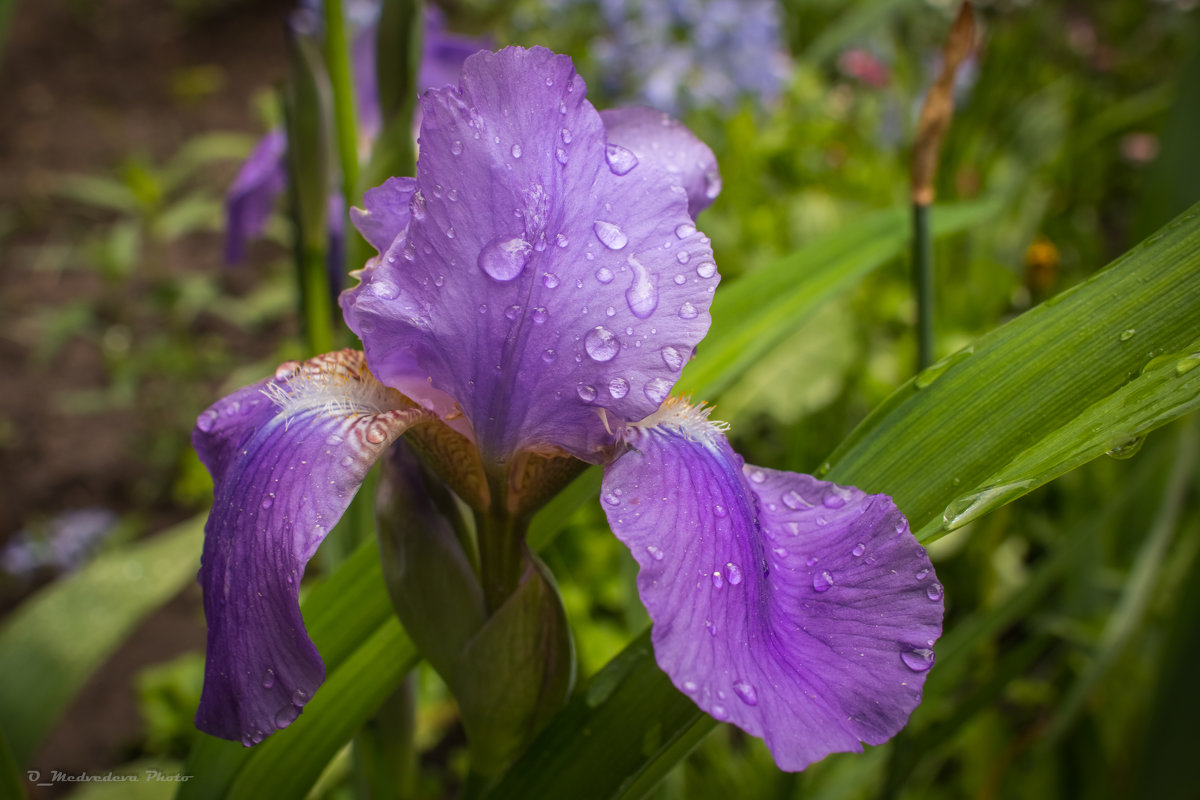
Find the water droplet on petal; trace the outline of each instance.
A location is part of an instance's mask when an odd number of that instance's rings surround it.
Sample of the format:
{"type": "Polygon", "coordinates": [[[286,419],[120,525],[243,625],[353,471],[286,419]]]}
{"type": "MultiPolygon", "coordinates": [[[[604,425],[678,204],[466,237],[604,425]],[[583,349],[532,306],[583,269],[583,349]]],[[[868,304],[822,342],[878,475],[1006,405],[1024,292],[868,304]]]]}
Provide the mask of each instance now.
{"type": "Polygon", "coordinates": [[[547,309],[544,307],[535,307],[531,312],[531,317],[535,324],[544,324],[547,320],[549,315],[547,309]]]}
{"type": "Polygon", "coordinates": [[[543,362],[548,364],[554,362],[557,357],[556,351],[552,348],[545,350],[542,355],[543,362]]]}
{"type": "Polygon", "coordinates": [[[596,280],[603,284],[609,284],[614,278],[614,274],[609,268],[601,266],[595,273],[596,280]]]}
{"type": "Polygon", "coordinates": [[[930,601],[938,601],[942,599],[944,592],[944,590],[941,584],[936,582],[930,583],[926,590],[926,595],[930,601]]]}
{"type": "Polygon", "coordinates": [[[901,652],[901,658],[904,664],[910,669],[916,672],[921,672],[928,671],[934,664],[935,655],[933,650],[926,648],[905,650],[901,652]]]}
{"type": "Polygon", "coordinates": [[[760,484],[764,482],[766,477],[765,472],[761,469],[755,468],[748,471],[748,476],[751,481],[757,484],[760,484]]]}
{"type": "Polygon", "coordinates": [[[721,571],[714,571],[711,576],[712,583],[715,588],[719,589],[723,588],[724,584],[724,580],[720,572],[721,571]]]}
{"type": "Polygon", "coordinates": [[[685,301],[679,310],[678,314],[681,319],[693,319],[697,317],[698,313],[695,307],[689,302],[685,301]]]}
{"type": "Polygon", "coordinates": [[[916,573],[915,577],[917,581],[921,581],[928,577],[930,573],[930,569],[924,568],[916,573]]]}
{"type": "Polygon", "coordinates": [[[593,226],[593,230],[596,236],[604,246],[611,250],[621,250],[628,244],[629,238],[616,224],[601,220],[595,220],[593,226]]]}
{"type": "Polygon", "coordinates": [[[731,585],[737,585],[741,583],[743,579],[743,575],[739,566],[731,562],[726,564],[726,573],[728,580],[731,585]]]}
{"type": "Polygon", "coordinates": [[[627,395],[630,387],[628,381],[620,377],[615,377],[609,381],[608,387],[610,395],[615,399],[621,399],[627,395]]]}
{"type": "Polygon", "coordinates": [[[542,283],[546,288],[553,289],[557,287],[560,282],[558,276],[553,273],[544,273],[542,277],[542,283]]]}
{"type": "Polygon", "coordinates": [[[626,260],[633,273],[633,280],[630,286],[626,291],[625,296],[631,312],[639,319],[647,319],[657,307],[658,301],[658,292],[644,266],[631,256],[626,260]]]}
{"type": "Polygon", "coordinates": [[[299,715],[300,709],[294,706],[286,706],[275,713],[274,722],[277,728],[281,729],[285,728],[293,722],[299,715]]]}
{"type": "Polygon", "coordinates": [[[740,681],[733,684],[734,692],[738,698],[748,705],[753,706],[757,704],[757,696],[756,691],[752,685],[744,681],[740,681]]]}
{"type": "Polygon", "coordinates": [[[685,692],[691,694],[696,692],[699,688],[697,684],[693,681],[683,681],[682,687],[685,692]]]}
{"type": "Polygon", "coordinates": [[[812,504],[807,501],[797,490],[790,490],[781,496],[781,500],[785,506],[792,510],[800,510],[812,507],[812,504]]]}
{"type": "Polygon", "coordinates": [[[682,274],[676,274],[673,279],[674,283],[677,285],[683,285],[686,281],[686,277],[682,274]]]}
{"type": "Polygon", "coordinates": [[[683,364],[683,358],[677,349],[671,346],[664,346],[661,351],[662,358],[667,367],[673,371],[679,371],[683,364]]]}
{"type": "Polygon", "coordinates": [[[602,326],[597,326],[586,333],[584,345],[586,352],[595,361],[603,363],[611,360],[620,352],[620,343],[615,334],[602,326]]]}
{"type": "Polygon", "coordinates": [[[560,134],[562,140],[564,144],[570,144],[572,140],[572,134],[569,129],[565,127],[561,129],[560,134]]]}
{"type": "Polygon", "coordinates": [[[719,518],[723,518],[727,516],[728,512],[726,508],[722,505],[716,504],[713,509],[714,515],[719,518]]]}
{"type": "Polygon", "coordinates": [[[716,272],[716,265],[712,262],[706,262],[697,266],[696,269],[697,274],[702,278],[707,279],[713,277],[716,272]]]}
{"type": "Polygon", "coordinates": [[[410,212],[413,218],[419,221],[423,220],[427,217],[426,200],[420,191],[414,193],[410,201],[410,212]]]}
{"type": "Polygon", "coordinates": [[[508,307],[505,311],[505,317],[511,321],[515,321],[519,315],[521,310],[521,306],[515,304],[508,307]]]}
{"type": "Polygon", "coordinates": [[[513,144],[510,152],[514,159],[519,159],[522,154],[522,149],[520,144],[513,144]]]}
{"type": "Polygon", "coordinates": [[[308,693],[302,689],[297,689],[293,692],[292,699],[292,704],[298,707],[302,707],[309,699],[308,693]]]}
{"type": "Polygon", "coordinates": [[[263,499],[261,503],[261,508],[264,510],[271,508],[273,504],[273,498],[269,496],[263,499]]]}
{"type": "Polygon", "coordinates": [[[859,543],[851,550],[853,557],[861,557],[865,554],[866,548],[865,544],[859,543]]]}
{"type": "Polygon", "coordinates": [[[676,260],[681,264],[686,264],[690,260],[690,256],[685,250],[679,250],[676,255],[676,260]]]}
{"type": "Polygon", "coordinates": [[[202,413],[197,420],[196,426],[201,431],[206,433],[211,431],[214,427],[219,417],[219,413],[212,409],[209,409],[202,413]]]}
{"type": "Polygon", "coordinates": [[[275,684],[275,674],[273,669],[267,668],[262,684],[264,689],[271,689],[275,684]]]}
{"type": "Polygon", "coordinates": [[[532,245],[520,237],[499,236],[485,245],[479,254],[477,261],[478,267],[490,277],[498,281],[509,281],[519,276],[525,267],[532,251],[532,245]]]}
{"type": "Polygon", "coordinates": [[[710,200],[715,199],[719,194],[722,188],[722,179],[717,171],[714,169],[707,172],[704,177],[705,183],[705,195],[710,200]]]}
{"type": "Polygon", "coordinates": [[[606,148],[606,160],[611,171],[618,176],[624,176],[638,165],[638,160],[635,154],[626,148],[613,144],[608,144],[606,148]]]}
{"type": "Polygon", "coordinates": [[[464,148],[462,143],[460,140],[456,140],[452,143],[451,150],[452,154],[457,156],[462,154],[464,148]]]}
{"type": "Polygon", "coordinates": [[[663,559],[664,555],[663,551],[659,548],[653,545],[650,545],[646,547],[647,552],[657,561],[661,561],[663,559]]]}
{"type": "Polygon", "coordinates": [[[675,229],[675,234],[680,239],[684,239],[696,233],[696,229],[695,226],[689,223],[684,223],[679,225],[675,229]]]}
{"type": "Polygon", "coordinates": [[[819,593],[827,591],[834,583],[834,579],[832,575],[829,571],[825,570],[813,576],[813,590],[819,593]]]}
{"type": "Polygon", "coordinates": [[[399,289],[395,284],[388,281],[378,280],[370,282],[370,289],[373,295],[384,300],[390,300],[396,298],[399,294],[399,289]]]}
{"type": "Polygon", "coordinates": [[[612,506],[616,506],[620,504],[620,500],[613,492],[609,492],[604,494],[603,498],[602,498],[605,503],[612,506]]]}
{"type": "Polygon", "coordinates": [[[728,717],[728,713],[724,706],[718,704],[713,706],[710,713],[713,718],[719,721],[725,721],[728,717]]]}
{"type": "Polygon", "coordinates": [[[827,508],[834,509],[838,509],[844,507],[848,498],[850,497],[850,491],[846,488],[835,485],[831,485],[826,490],[822,498],[823,505],[827,508]]]}
{"type": "Polygon", "coordinates": [[[648,382],[644,388],[644,394],[648,399],[657,404],[661,404],[669,394],[672,383],[664,378],[655,378],[648,382]]]}
{"type": "Polygon", "coordinates": [[[581,385],[577,387],[577,395],[582,400],[589,403],[595,400],[597,393],[594,387],[586,385],[581,385]]]}

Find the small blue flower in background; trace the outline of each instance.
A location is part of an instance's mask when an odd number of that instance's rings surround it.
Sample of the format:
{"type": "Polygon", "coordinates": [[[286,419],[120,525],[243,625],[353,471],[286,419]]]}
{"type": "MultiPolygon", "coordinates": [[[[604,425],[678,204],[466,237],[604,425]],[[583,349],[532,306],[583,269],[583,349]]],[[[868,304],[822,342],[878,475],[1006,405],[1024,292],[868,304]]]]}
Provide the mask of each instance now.
{"type": "MultiPolygon", "coordinates": [[[[780,11],[773,0],[597,0],[609,30],[592,42],[606,89],[615,94],[675,113],[698,106],[732,106],[746,96],[767,103],[777,97],[789,69],[788,57],[780,35],[780,11]]],[[[566,0],[564,7],[590,5],[592,0],[566,0]]]]}
{"type": "Polygon", "coordinates": [[[480,509],[520,508],[523,468],[537,459],[571,456],[605,468],[600,501],[614,532],[639,563],[638,590],[652,620],[656,660],[678,688],[709,714],[764,739],[781,769],[798,770],[829,753],[881,743],[899,731],[918,702],[942,622],[942,591],[926,554],[889,497],[744,463],[706,408],[669,395],[709,326],[712,297],[720,279],[708,239],[694,222],[720,189],[713,152],[678,122],[647,107],[596,112],[570,59],[541,48],[514,48],[469,57],[458,85],[424,92],[417,177],[395,177],[367,193],[354,221],[378,252],[340,299],[344,317],[365,346],[282,365],[273,377],[221,399],[199,417],[192,441],[216,483],[199,576],[209,629],[204,690],[196,721],[201,730],[252,745],[295,720],[324,679],[324,666],[305,630],[297,599],[305,565],[345,510],[373,463],[407,430],[454,428],[459,448],[511,494],[493,498],[487,490],[470,502],[480,509]]]}
{"type": "Polygon", "coordinates": [[[18,531],[0,552],[0,571],[21,580],[29,579],[40,570],[69,571],[82,566],[89,558],[117,528],[118,516],[112,511],[100,507],[64,511],[43,524],[18,531]]]}

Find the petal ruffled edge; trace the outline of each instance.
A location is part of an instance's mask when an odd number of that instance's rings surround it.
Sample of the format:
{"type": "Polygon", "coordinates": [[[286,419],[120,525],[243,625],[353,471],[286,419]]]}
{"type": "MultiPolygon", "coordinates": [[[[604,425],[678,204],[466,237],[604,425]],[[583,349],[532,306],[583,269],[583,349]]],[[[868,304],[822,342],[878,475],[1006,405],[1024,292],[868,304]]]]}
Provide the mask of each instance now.
{"type": "Polygon", "coordinates": [[[680,122],[664,112],[648,107],[622,107],[599,112],[607,131],[610,161],[614,158],[613,148],[617,148],[616,159],[629,158],[628,153],[633,153],[632,163],[641,164],[644,171],[652,171],[657,177],[653,180],[663,180],[683,187],[687,194],[690,214],[693,218],[713,203],[721,191],[722,183],[715,155],[709,147],[680,122]]]}
{"type": "Polygon", "coordinates": [[[781,768],[796,771],[834,751],[861,751],[861,743],[879,744],[898,732],[918,703],[941,629],[942,591],[925,552],[890,499],[796,474],[746,466],[705,412],[671,400],[646,426],[629,429],[625,438],[632,447],[605,470],[601,500],[615,534],[630,548],[640,567],[637,588],[654,624],[652,637],[658,663],[675,685],[709,714],[764,739],[781,768]]]}
{"type": "Polygon", "coordinates": [[[251,746],[294,720],[324,678],[324,666],[305,629],[299,606],[299,585],[306,564],[353,498],[371,465],[397,437],[428,414],[371,377],[360,352],[347,350],[282,365],[272,378],[244,388],[217,402],[199,416],[192,443],[214,479],[215,497],[208,523],[199,575],[208,627],[205,680],[195,725],[204,732],[251,746]]]}

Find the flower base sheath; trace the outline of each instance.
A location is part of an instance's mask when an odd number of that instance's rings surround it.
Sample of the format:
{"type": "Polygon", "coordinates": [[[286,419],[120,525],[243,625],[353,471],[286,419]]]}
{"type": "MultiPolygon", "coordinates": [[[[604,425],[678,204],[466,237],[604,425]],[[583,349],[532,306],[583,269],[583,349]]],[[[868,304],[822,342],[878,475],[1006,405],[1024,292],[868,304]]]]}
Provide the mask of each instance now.
{"type": "Polygon", "coordinates": [[[678,376],[709,327],[709,308],[719,277],[708,241],[693,218],[717,196],[721,183],[711,151],[679,123],[649,108],[596,112],[569,58],[541,49],[510,48],[468,58],[458,85],[423,93],[418,173],[369,190],[354,222],[378,252],[340,299],[346,320],[365,347],[283,367],[277,376],[219,401],[198,420],[195,443],[217,486],[200,575],[209,625],[206,681],[197,723],[204,731],[252,744],[293,720],[324,676],[321,662],[303,629],[296,589],[306,561],[344,509],[372,462],[409,426],[452,426],[470,447],[493,489],[472,505],[497,504],[496,486],[520,486],[519,472],[531,457],[573,456],[605,467],[601,503],[617,536],[630,547],[641,568],[637,586],[652,619],[656,660],[678,688],[708,713],[765,740],[781,768],[797,771],[826,754],[884,741],[899,731],[919,701],[942,620],[942,592],[925,553],[889,497],[744,464],[706,409],[669,397],[678,376]]]}

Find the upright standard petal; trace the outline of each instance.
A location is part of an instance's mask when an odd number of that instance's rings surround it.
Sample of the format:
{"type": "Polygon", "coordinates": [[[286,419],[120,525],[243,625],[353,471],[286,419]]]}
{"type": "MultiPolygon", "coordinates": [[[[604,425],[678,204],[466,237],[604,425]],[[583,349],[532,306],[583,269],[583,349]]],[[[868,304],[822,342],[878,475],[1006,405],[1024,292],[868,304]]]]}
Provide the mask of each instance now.
{"type": "Polygon", "coordinates": [[[605,129],[569,59],[542,49],[509,48],[496,53],[480,53],[466,60],[460,86],[424,93],[418,177],[408,228],[362,273],[360,285],[341,296],[347,322],[363,340],[370,366],[381,381],[411,396],[421,385],[434,387],[459,401],[486,459],[501,461],[517,451],[555,445],[594,462],[614,420],[637,420],[653,412],[666,397],[709,323],[708,309],[718,278],[708,240],[693,227],[684,190],[669,180],[641,180],[639,166],[610,152],[605,129]]]}
{"type": "Polygon", "coordinates": [[[643,181],[668,182],[682,186],[687,193],[690,214],[694,217],[710,205],[720,193],[722,183],[715,156],[709,147],[701,141],[685,126],[665,113],[648,107],[627,107],[601,111],[601,116],[607,128],[609,157],[644,166],[639,176],[643,181]]]}
{"type": "Polygon", "coordinates": [[[652,636],[658,663],[677,686],[709,714],[764,739],[782,769],[798,770],[834,751],[861,751],[861,742],[880,744],[900,730],[917,704],[941,628],[942,594],[926,554],[889,498],[795,474],[745,466],[718,427],[708,422],[704,411],[671,401],[655,416],[626,436],[632,448],[607,469],[601,499],[615,534],[630,548],[639,564],[638,589],[654,623],[652,636]]]}
{"type": "Polygon", "coordinates": [[[195,724],[210,734],[252,745],[293,721],[324,678],[324,666],[304,627],[298,602],[299,585],[306,563],[346,508],[373,463],[400,434],[426,414],[370,377],[360,352],[347,350],[281,366],[273,378],[244,388],[216,403],[199,416],[192,443],[213,477],[216,495],[207,525],[200,576],[208,628],[205,680],[195,724]]]}

